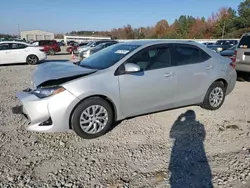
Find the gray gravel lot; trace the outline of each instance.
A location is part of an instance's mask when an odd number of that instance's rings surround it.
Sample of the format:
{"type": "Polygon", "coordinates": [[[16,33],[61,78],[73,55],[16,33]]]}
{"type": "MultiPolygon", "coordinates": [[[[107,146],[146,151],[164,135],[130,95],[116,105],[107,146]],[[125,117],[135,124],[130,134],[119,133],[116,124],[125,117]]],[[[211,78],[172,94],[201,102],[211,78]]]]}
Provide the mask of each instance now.
{"type": "MultiPolygon", "coordinates": [[[[250,82],[237,82],[236,88],[226,99],[225,103],[220,110],[212,112],[204,110],[198,107],[189,107],[125,120],[104,136],[93,140],[83,140],[72,132],[66,133],[39,133],[27,132],[22,126],[23,120],[21,116],[11,114],[11,107],[19,103],[15,97],[15,93],[30,86],[30,80],[32,72],[36,66],[24,65],[0,66],[0,69],[0,147],[0,187],[87,187],[158,187],[187,188],[195,187],[199,188],[212,187],[227,188],[231,187],[242,188],[250,188],[250,82]],[[186,121],[182,121],[178,118],[182,113],[191,114],[186,121]]],[[[68,60],[70,55],[56,55],[48,58],[54,61],[58,59],[68,60]]]]}

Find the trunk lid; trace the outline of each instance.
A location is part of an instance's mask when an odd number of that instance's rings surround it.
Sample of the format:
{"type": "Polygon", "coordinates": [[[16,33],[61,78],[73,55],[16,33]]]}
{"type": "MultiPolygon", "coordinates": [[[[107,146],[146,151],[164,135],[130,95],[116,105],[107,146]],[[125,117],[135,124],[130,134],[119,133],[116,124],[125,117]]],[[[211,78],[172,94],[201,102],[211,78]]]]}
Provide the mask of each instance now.
{"type": "Polygon", "coordinates": [[[71,62],[63,62],[60,61],[56,62],[47,62],[39,65],[35,70],[32,77],[34,87],[37,87],[44,83],[48,81],[55,80],[59,80],[65,78],[80,76],[83,76],[88,74],[93,73],[97,71],[96,69],[92,69],[84,68],[80,66],[76,65],[71,62]]]}

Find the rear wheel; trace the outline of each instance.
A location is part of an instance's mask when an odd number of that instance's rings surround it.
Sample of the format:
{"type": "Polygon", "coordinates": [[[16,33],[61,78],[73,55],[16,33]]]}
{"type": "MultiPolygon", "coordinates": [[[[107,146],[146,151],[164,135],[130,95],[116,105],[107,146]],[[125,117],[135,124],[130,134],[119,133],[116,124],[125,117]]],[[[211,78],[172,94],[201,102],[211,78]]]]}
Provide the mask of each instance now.
{"type": "Polygon", "coordinates": [[[96,138],[103,135],[110,130],[111,127],[113,123],[113,111],[109,103],[103,99],[99,97],[92,97],[85,100],[77,106],[72,115],[71,122],[72,127],[76,134],[81,137],[87,139],[91,139],[96,138]]]}
{"type": "Polygon", "coordinates": [[[223,83],[221,82],[214,82],[209,88],[207,92],[202,105],[200,106],[203,108],[209,110],[216,110],[220,108],[223,104],[225,99],[225,93],[226,89],[223,83]]]}
{"type": "Polygon", "coordinates": [[[35,55],[29,55],[26,59],[26,63],[30,65],[34,65],[38,63],[39,61],[38,57],[35,55]]]}

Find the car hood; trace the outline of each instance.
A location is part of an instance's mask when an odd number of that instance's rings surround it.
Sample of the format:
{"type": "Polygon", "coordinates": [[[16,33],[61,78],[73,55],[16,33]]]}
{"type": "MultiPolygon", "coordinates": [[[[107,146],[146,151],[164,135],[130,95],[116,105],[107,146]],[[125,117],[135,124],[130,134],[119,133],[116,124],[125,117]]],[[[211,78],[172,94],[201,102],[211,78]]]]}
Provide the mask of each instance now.
{"type": "Polygon", "coordinates": [[[97,71],[96,69],[90,69],[82,67],[78,65],[76,65],[72,62],[68,61],[69,62],[63,62],[59,61],[57,62],[47,62],[39,65],[36,69],[33,74],[33,85],[34,87],[38,87],[42,85],[44,83],[50,81],[54,81],[59,80],[65,78],[71,78],[87,75],[93,73],[97,71]]]}

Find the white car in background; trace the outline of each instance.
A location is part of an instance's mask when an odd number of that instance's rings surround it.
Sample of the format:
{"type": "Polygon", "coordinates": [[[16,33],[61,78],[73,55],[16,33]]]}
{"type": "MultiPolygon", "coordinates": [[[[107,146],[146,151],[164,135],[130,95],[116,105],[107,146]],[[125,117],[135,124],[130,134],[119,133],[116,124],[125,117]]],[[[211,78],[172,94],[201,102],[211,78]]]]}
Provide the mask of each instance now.
{"type": "Polygon", "coordinates": [[[46,53],[43,52],[43,47],[38,47],[24,42],[10,41],[3,41],[5,42],[0,42],[0,64],[22,63],[25,63],[33,65],[39,63],[39,61],[45,60],[47,57],[46,53]]]}

